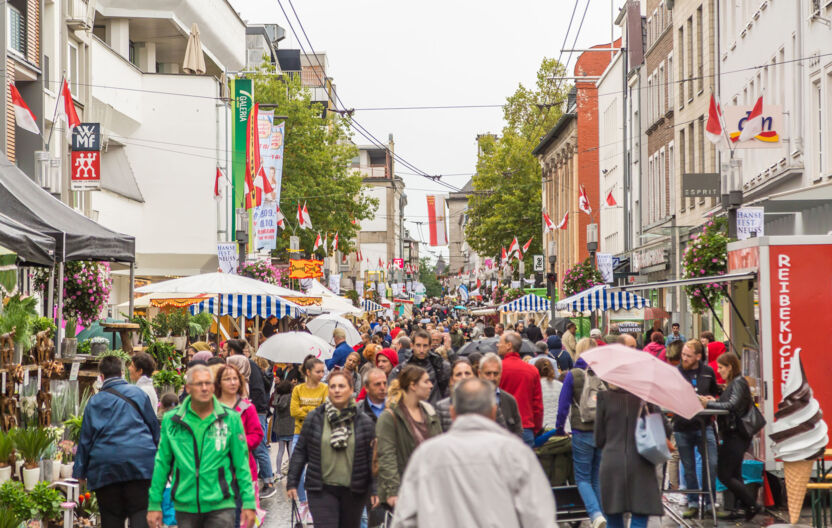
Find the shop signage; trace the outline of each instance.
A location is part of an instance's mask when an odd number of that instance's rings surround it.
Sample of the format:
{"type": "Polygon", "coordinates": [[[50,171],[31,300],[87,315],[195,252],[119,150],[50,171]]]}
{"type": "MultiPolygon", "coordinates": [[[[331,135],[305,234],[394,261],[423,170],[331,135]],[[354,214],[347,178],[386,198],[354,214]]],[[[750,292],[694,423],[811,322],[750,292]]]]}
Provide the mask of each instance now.
{"type": "Polygon", "coordinates": [[[596,253],[596,266],[601,275],[604,283],[613,283],[613,263],[612,254],[608,253],[596,253]]]}
{"type": "Polygon", "coordinates": [[[664,247],[661,246],[637,251],[632,254],[631,263],[631,269],[633,273],[638,273],[641,269],[663,264],[667,264],[667,253],[664,247]]]}
{"type": "Polygon", "coordinates": [[[238,266],[238,247],[237,243],[218,243],[218,258],[220,271],[223,273],[229,273],[236,274],[238,266]]]}
{"type": "Polygon", "coordinates": [[[404,269],[404,259],[400,258],[394,258],[393,261],[393,267],[396,269],[404,269]]]}
{"type": "Polygon", "coordinates": [[[289,261],[289,278],[298,279],[307,279],[318,278],[323,276],[322,266],[324,261],[312,259],[294,259],[289,261]]]}
{"type": "Polygon", "coordinates": [[[743,240],[754,237],[764,236],[764,207],[742,207],[737,210],[737,216],[736,220],[737,224],[737,240],[743,240]]]}
{"type": "Polygon", "coordinates": [[[682,194],[684,198],[695,197],[714,197],[719,196],[721,192],[720,177],[720,173],[687,173],[682,175],[682,194]]]}
{"type": "Polygon", "coordinates": [[[340,295],[340,290],[341,274],[331,274],[329,277],[329,289],[336,295],[340,295]]]}
{"type": "Polygon", "coordinates": [[[533,268],[535,272],[540,272],[544,271],[544,259],[543,255],[534,255],[533,258],[533,264],[534,262],[533,268]]]}
{"type": "MultiPolygon", "coordinates": [[[[251,79],[232,79],[229,84],[230,91],[232,95],[232,125],[231,130],[232,154],[232,169],[233,203],[239,206],[244,203],[246,159],[246,146],[248,117],[253,105],[253,84],[251,79]]],[[[236,226],[232,226],[232,232],[236,231],[236,226]]],[[[233,215],[232,220],[237,221],[233,215]]]]}
{"type": "Polygon", "coordinates": [[[82,123],[73,128],[70,175],[70,191],[91,191],[100,189],[101,174],[100,169],[101,154],[100,123],[82,123]]]}
{"type": "Polygon", "coordinates": [[[276,248],[277,226],[277,202],[273,201],[265,201],[262,206],[259,206],[254,209],[253,224],[255,231],[255,248],[258,249],[274,250],[276,248]]]}
{"type": "Polygon", "coordinates": [[[753,109],[753,105],[748,106],[728,106],[724,108],[724,119],[726,127],[734,148],[776,148],[782,146],[779,133],[783,128],[783,110],[781,105],[762,105],[762,132],[752,139],[740,143],[739,138],[749,115],[753,109]]]}
{"type": "Polygon", "coordinates": [[[101,147],[100,138],[100,123],[82,123],[73,128],[72,133],[72,151],[100,151],[101,147]]]}

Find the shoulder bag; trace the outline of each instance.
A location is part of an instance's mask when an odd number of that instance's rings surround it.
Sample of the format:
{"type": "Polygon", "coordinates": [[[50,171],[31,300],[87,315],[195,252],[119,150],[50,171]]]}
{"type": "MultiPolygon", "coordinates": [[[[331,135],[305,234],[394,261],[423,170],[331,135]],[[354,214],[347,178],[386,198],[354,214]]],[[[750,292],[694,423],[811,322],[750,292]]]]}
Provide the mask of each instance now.
{"type": "Polygon", "coordinates": [[[750,402],[748,410],[738,419],[739,430],[749,438],[753,438],[756,434],[764,428],[767,422],[758,408],[755,404],[750,394],[750,388],[746,385],[741,389],[749,392],[749,398],[750,402]]]}
{"type": "Polygon", "coordinates": [[[658,465],[670,460],[671,456],[667,444],[663,419],[661,413],[650,413],[648,412],[646,403],[642,401],[640,407],[635,429],[635,442],[638,453],[643,457],[654,465],[658,465]]]}

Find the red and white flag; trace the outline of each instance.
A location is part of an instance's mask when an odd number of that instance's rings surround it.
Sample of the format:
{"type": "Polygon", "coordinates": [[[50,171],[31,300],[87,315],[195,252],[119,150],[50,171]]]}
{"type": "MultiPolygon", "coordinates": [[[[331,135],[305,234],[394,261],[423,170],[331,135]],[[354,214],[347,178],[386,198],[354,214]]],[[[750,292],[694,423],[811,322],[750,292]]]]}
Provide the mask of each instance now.
{"type": "Polygon", "coordinates": [[[260,166],[258,173],[258,180],[262,189],[264,193],[269,194],[273,193],[274,189],[266,175],[263,165],[260,166]]]}
{"type": "Polygon", "coordinates": [[[218,201],[222,198],[222,192],[220,184],[222,177],[222,172],[218,166],[216,169],[215,181],[214,192],[214,199],[218,201]]]}
{"type": "Polygon", "coordinates": [[[70,142],[73,128],[81,124],[75,108],[68,82],[64,80],[57,102],[57,120],[63,120],[66,125],[66,132],[67,140],[70,142]]]}
{"type": "Polygon", "coordinates": [[[306,202],[305,201],[302,210],[302,216],[304,223],[304,229],[312,229],[312,227],[311,218],[306,206],[306,202]]]}
{"type": "Polygon", "coordinates": [[[337,252],[338,250],[338,232],[336,232],[333,241],[332,248],[333,252],[337,252]]]}
{"type": "Polygon", "coordinates": [[[322,244],[322,239],[320,233],[321,232],[318,232],[313,247],[313,251],[316,251],[322,244]]]}
{"type": "Polygon", "coordinates": [[[281,229],[285,229],[285,217],[282,213],[279,207],[278,206],[276,211],[277,215],[277,224],[281,229]]]}
{"type": "Polygon", "coordinates": [[[747,118],[744,126],[739,137],[739,142],[749,141],[758,135],[763,132],[763,98],[761,94],[747,118]]]}
{"type": "Polygon", "coordinates": [[[381,258],[379,258],[378,262],[378,266],[379,268],[383,268],[383,263],[381,258]]]}
{"type": "Polygon", "coordinates": [[[526,253],[528,250],[530,246],[533,239],[533,235],[527,242],[527,243],[523,245],[522,250],[523,253],[526,253]]]}
{"type": "Polygon", "coordinates": [[[303,218],[302,209],[300,203],[298,203],[297,206],[297,216],[296,216],[298,223],[299,228],[303,229],[307,229],[304,226],[304,222],[303,218]]]}
{"type": "Polygon", "coordinates": [[[445,209],[445,201],[444,197],[436,195],[427,195],[427,200],[429,227],[429,242],[430,246],[442,246],[448,244],[445,209]]]}
{"type": "Polygon", "coordinates": [[[507,260],[507,253],[505,247],[502,247],[501,250],[501,261],[504,262],[507,260]]]}
{"type": "Polygon", "coordinates": [[[568,219],[568,210],[564,215],[563,219],[562,220],[556,227],[556,229],[566,230],[567,229],[568,219]]]}
{"type": "Polygon", "coordinates": [[[579,210],[589,215],[592,213],[592,209],[584,187],[585,186],[581,185],[579,191],[579,210]]]}
{"type": "Polygon", "coordinates": [[[725,141],[725,136],[720,106],[718,104],[714,95],[712,93],[709,107],[708,118],[705,129],[705,135],[709,141],[715,144],[719,144],[725,141]]]}
{"type": "Polygon", "coordinates": [[[9,83],[11,99],[12,104],[14,108],[15,118],[17,126],[35,134],[41,134],[35,118],[33,114],[17,89],[14,83],[9,83]]]}
{"type": "Polygon", "coordinates": [[[613,207],[617,205],[617,203],[614,198],[613,194],[613,190],[611,189],[608,194],[606,198],[606,202],[608,206],[613,207]]]}
{"type": "Polygon", "coordinates": [[[516,252],[518,252],[519,248],[519,244],[517,240],[516,236],[515,236],[508,249],[508,253],[509,257],[516,252]]]}
{"type": "Polygon", "coordinates": [[[546,231],[548,232],[553,230],[556,228],[548,214],[546,212],[542,212],[542,215],[546,231]]]}

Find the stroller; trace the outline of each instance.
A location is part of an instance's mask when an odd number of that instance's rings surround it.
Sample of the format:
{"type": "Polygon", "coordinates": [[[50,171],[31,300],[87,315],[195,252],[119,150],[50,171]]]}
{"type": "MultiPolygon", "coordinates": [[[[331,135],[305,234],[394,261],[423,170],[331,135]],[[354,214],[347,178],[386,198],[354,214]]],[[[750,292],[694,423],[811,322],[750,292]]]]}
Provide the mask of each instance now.
{"type": "Polygon", "coordinates": [[[546,442],[534,450],[550,483],[556,504],[557,521],[576,528],[585,520],[590,520],[574,480],[571,438],[567,436],[551,436],[546,442]]]}

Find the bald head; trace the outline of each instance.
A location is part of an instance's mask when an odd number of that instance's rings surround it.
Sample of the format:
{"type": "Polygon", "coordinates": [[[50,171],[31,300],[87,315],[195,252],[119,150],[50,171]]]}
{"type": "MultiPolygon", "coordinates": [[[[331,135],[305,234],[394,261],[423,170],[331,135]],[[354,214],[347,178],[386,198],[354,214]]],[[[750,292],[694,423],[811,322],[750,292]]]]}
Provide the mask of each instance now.
{"type": "Polygon", "coordinates": [[[618,336],[617,341],[618,343],[631,348],[636,348],[637,344],[636,339],[632,335],[628,334],[622,334],[618,336]]]}

